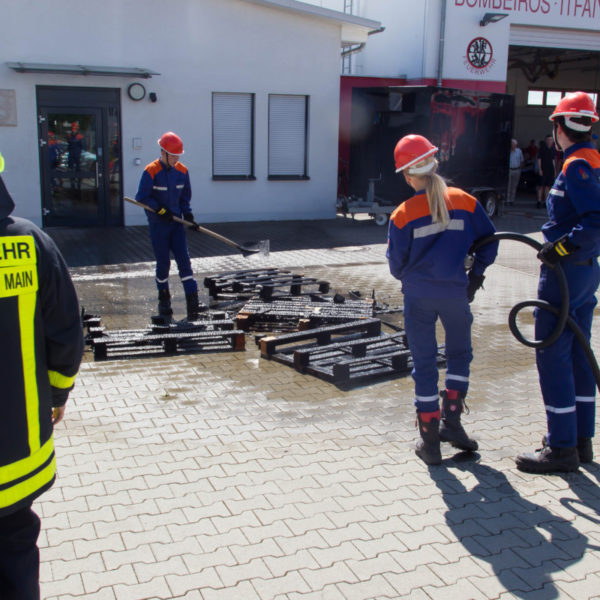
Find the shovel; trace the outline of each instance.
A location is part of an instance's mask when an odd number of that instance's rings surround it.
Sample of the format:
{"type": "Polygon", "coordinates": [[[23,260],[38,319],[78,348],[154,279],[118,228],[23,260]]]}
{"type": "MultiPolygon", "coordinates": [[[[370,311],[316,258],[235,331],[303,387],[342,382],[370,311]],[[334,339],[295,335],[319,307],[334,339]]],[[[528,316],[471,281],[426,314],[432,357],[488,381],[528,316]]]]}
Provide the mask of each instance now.
{"type": "MultiPolygon", "coordinates": [[[[195,223],[187,221],[177,216],[173,216],[173,220],[199,232],[204,233],[219,240],[224,243],[237,249],[241,252],[244,257],[254,254],[259,253],[266,256],[269,252],[269,240],[264,240],[257,242],[247,242],[243,244],[239,244],[221,235],[195,223]]],[[[125,200],[146,210],[156,213],[154,209],[134,199],[124,196],[125,200]]]]}

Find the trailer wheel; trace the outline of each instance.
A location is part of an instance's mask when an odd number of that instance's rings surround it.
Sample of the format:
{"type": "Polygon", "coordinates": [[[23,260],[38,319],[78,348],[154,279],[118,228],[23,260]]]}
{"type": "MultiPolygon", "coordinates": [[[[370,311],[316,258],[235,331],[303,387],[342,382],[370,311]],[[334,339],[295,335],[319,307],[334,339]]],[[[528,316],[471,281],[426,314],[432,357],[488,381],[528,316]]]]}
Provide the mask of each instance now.
{"type": "Polygon", "coordinates": [[[485,193],[481,199],[481,203],[485,210],[488,216],[491,218],[496,214],[497,210],[497,200],[496,196],[493,192],[485,193]]]}
{"type": "Polygon", "coordinates": [[[383,226],[387,224],[388,223],[389,215],[385,213],[378,213],[374,215],[375,224],[379,226],[383,226]]]}

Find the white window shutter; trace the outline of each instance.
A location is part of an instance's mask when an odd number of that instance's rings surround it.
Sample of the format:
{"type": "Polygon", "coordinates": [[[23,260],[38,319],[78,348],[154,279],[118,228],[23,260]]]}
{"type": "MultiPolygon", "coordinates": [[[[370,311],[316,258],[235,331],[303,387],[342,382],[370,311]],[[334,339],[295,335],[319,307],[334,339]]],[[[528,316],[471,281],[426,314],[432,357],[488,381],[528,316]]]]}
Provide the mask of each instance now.
{"type": "Polygon", "coordinates": [[[279,176],[302,177],[307,175],[306,156],[307,133],[306,118],[308,97],[303,95],[273,95],[269,95],[269,176],[279,176]]]}
{"type": "Polygon", "coordinates": [[[237,93],[215,93],[213,95],[213,176],[253,176],[252,152],[253,118],[253,94],[237,93]]]}

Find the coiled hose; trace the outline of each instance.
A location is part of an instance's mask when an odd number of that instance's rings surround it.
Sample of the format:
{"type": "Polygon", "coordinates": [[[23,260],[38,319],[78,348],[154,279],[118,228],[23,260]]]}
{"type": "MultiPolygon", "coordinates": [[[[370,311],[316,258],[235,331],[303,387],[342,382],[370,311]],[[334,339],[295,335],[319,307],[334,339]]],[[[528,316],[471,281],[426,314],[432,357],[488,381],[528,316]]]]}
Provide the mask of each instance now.
{"type": "MultiPolygon", "coordinates": [[[[517,340],[528,347],[537,348],[547,347],[556,342],[562,333],[565,326],[569,326],[583,349],[593,372],[598,389],[600,390],[600,369],[590,345],[584,334],[577,324],[569,315],[569,290],[565,274],[561,264],[557,263],[554,270],[558,282],[561,299],[560,307],[558,308],[546,301],[537,299],[527,300],[518,303],[511,309],[508,319],[509,329],[517,340]],[[517,323],[518,312],[527,307],[534,307],[549,311],[558,317],[554,331],[545,340],[531,340],[526,338],[519,329],[517,323]]],[[[475,242],[470,250],[470,254],[474,253],[477,249],[489,243],[501,240],[511,240],[524,243],[532,247],[538,252],[542,247],[541,243],[525,235],[512,232],[497,232],[475,242]]]]}

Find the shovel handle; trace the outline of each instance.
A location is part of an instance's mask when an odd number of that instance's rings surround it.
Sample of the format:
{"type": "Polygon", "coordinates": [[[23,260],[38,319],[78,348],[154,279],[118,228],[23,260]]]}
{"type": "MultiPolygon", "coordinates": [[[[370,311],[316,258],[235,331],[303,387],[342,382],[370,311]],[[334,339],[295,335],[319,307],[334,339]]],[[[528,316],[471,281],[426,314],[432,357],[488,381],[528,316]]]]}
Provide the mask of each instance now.
{"type": "MultiPolygon", "coordinates": [[[[260,251],[257,249],[243,246],[225,237],[202,226],[185,220],[177,216],[173,216],[174,221],[187,226],[192,229],[206,234],[218,240],[239,250],[244,254],[253,254],[260,251]]],[[[124,199],[129,202],[155,214],[157,211],[147,205],[129,197],[125,196],[124,199]]]]}

